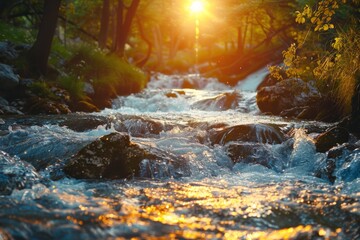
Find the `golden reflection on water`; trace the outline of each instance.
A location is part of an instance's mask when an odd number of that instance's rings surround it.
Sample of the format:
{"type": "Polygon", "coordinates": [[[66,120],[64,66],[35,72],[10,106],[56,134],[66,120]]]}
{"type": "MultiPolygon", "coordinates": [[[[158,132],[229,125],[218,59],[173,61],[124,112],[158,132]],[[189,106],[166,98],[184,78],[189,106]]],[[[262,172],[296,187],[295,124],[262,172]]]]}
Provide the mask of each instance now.
{"type": "MultiPolygon", "coordinates": [[[[322,215],[323,207],[333,207],[335,203],[340,209],[355,204],[341,197],[327,194],[316,194],[305,191],[294,192],[293,187],[289,185],[281,187],[277,185],[255,188],[249,188],[241,186],[209,185],[198,183],[189,184],[170,182],[143,188],[136,186],[132,188],[125,188],[123,196],[119,197],[117,204],[122,206],[116,211],[113,200],[99,199],[98,206],[93,208],[86,205],[86,201],[79,206],[79,210],[87,214],[94,213],[98,208],[101,213],[93,222],[99,222],[101,226],[109,228],[119,225],[125,225],[130,227],[135,235],[139,232],[138,236],[132,239],[250,239],[297,239],[317,237],[324,239],[335,239],[342,229],[328,229],[310,225],[303,225],[292,221],[291,209],[294,204],[298,204],[295,208],[303,206],[310,207],[322,215]],[[150,228],[155,226],[161,230],[154,235],[153,231],[145,234],[143,229],[150,228]]],[[[68,220],[76,224],[83,225],[83,220],[68,216],[68,220]]]]}

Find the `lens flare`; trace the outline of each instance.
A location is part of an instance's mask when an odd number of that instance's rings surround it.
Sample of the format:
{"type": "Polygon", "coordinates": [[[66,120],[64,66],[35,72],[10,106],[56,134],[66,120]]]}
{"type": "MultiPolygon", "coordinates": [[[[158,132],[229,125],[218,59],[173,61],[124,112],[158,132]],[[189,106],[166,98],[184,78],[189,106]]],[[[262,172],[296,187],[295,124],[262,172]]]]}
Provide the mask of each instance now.
{"type": "Polygon", "coordinates": [[[194,13],[199,13],[203,11],[204,11],[204,5],[202,1],[193,1],[190,6],[190,11],[194,13]]]}

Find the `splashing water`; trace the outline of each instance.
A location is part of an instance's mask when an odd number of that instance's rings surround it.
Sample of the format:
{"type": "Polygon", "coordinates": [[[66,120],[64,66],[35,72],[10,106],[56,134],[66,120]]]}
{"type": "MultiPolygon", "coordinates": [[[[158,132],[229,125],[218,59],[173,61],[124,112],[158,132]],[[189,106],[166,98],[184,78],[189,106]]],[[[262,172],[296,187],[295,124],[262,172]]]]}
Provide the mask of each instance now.
{"type": "Polygon", "coordinates": [[[254,92],[232,89],[212,79],[191,76],[167,76],[159,74],[154,76],[144,92],[115,100],[112,108],[95,114],[76,114],[67,116],[19,117],[4,117],[0,127],[1,133],[0,142],[0,239],[219,239],[359,239],[360,206],[359,149],[347,150],[331,160],[326,154],[316,152],[312,137],[329,125],[316,122],[301,122],[261,115],[257,109],[254,92]],[[62,170],[70,157],[86,145],[103,136],[115,132],[125,132],[129,134],[133,143],[173,156],[172,166],[160,161],[153,165],[148,159],[141,162],[141,176],[132,179],[108,180],[79,180],[67,177],[62,170]],[[182,81],[190,81],[197,89],[181,89],[182,81]],[[333,184],[329,179],[330,175],[336,180],[333,184]],[[305,129],[313,131],[308,134],[305,129]],[[331,162],[336,165],[329,167],[331,162]]]}

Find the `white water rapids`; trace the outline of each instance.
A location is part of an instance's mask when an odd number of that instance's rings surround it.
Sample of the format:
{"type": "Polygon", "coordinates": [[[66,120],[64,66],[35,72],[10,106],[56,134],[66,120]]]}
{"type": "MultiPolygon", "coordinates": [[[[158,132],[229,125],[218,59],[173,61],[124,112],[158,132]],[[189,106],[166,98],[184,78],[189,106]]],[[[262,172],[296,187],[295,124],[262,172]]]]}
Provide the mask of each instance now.
{"type": "Polygon", "coordinates": [[[261,71],[232,89],[214,79],[206,79],[196,75],[178,76],[154,75],[146,90],[141,93],[119,98],[113,102],[113,108],[94,114],[79,113],[67,116],[46,116],[4,117],[0,129],[0,239],[360,239],[360,150],[346,151],[336,158],[336,164],[332,173],[333,181],[326,174],[327,154],[316,152],[312,138],[329,125],[317,122],[295,121],[262,115],[256,105],[256,87],[264,75],[261,71]],[[79,180],[68,177],[61,171],[69,157],[97,138],[113,132],[128,132],[133,142],[157,148],[186,160],[191,173],[178,177],[164,176],[161,172],[166,166],[159,167],[153,178],[138,177],[124,180],[79,180]],[[251,124],[261,129],[265,126],[276,126],[284,132],[286,139],[280,142],[268,142],[267,136],[255,131],[256,137],[265,141],[242,140],[219,138],[217,143],[209,140],[212,133],[236,126],[251,124]],[[250,157],[237,152],[239,146],[248,149],[250,157]],[[184,82],[193,84],[194,89],[182,89],[184,82]],[[232,155],[241,154],[234,162],[232,155]]]}

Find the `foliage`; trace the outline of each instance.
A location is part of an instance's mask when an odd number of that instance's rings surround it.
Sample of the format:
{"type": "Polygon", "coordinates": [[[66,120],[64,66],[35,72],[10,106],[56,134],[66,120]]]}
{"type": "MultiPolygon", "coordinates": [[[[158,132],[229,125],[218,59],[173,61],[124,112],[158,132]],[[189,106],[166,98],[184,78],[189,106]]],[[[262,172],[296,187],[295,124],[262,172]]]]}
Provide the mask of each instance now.
{"type": "Polygon", "coordinates": [[[59,83],[61,87],[62,87],[68,91],[70,95],[73,100],[78,101],[85,99],[85,95],[84,90],[85,83],[83,79],[79,77],[75,77],[72,75],[68,75],[60,77],[59,83]]]}
{"type": "Polygon", "coordinates": [[[39,81],[32,83],[30,87],[31,92],[42,98],[55,99],[57,98],[54,94],[50,89],[49,85],[46,82],[42,81],[39,81]]]}
{"type": "Polygon", "coordinates": [[[34,32],[28,29],[20,27],[15,27],[12,25],[3,21],[0,21],[0,30],[1,28],[0,35],[0,41],[8,41],[19,44],[28,43],[28,44],[33,42],[35,38],[34,36],[34,32]]]}
{"type": "Polygon", "coordinates": [[[142,71],[114,55],[108,55],[93,46],[84,44],[76,47],[73,51],[73,56],[70,58],[65,66],[70,76],[63,78],[62,81],[69,91],[76,96],[81,96],[80,91],[81,87],[84,82],[89,82],[94,86],[97,97],[111,98],[117,95],[128,94],[140,91],[146,86],[146,76],[142,71]]]}
{"type": "Polygon", "coordinates": [[[287,77],[299,77],[305,80],[316,80],[317,85],[322,92],[324,96],[334,99],[338,103],[336,107],[345,115],[351,113],[351,101],[356,85],[356,76],[360,68],[359,58],[360,52],[360,44],[358,10],[359,1],[331,0],[322,0],[310,5],[311,1],[306,1],[302,11],[295,11],[295,21],[299,24],[297,29],[292,34],[295,41],[287,50],[283,52],[284,60],[284,66],[271,66],[270,71],[273,78],[281,80],[287,77]]]}

